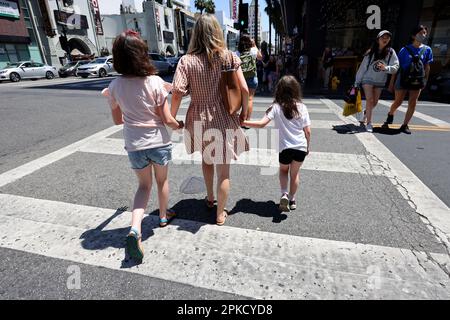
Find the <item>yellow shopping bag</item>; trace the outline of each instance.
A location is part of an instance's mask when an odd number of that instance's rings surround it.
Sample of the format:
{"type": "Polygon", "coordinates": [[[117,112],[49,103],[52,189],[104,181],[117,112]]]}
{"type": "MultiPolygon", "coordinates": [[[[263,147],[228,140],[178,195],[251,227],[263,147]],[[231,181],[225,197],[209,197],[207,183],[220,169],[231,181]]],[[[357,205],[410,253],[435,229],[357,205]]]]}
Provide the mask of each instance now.
{"type": "Polygon", "coordinates": [[[344,116],[349,116],[355,114],[359,112],[362,112],[362,102],[361,93],[359,89],[358,91],[355,103],[350,103],[346,102],[344,106],[343,113],[344,116]]]}

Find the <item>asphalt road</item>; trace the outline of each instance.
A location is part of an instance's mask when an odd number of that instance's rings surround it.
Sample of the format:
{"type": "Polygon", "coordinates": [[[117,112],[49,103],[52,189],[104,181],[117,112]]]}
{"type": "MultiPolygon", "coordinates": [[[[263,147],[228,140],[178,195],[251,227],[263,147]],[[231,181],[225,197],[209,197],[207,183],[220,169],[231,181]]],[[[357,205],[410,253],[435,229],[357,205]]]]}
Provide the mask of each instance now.
{"type": "MultiPolygon", "coordinates": [[[[81,228],[66,230],[81,236],[80,257],[51,254],[56,242],[34,243],[30,234],[18,234],[16,239],[0,236],[0,299],[22,298],[43,299],[57,298],[106,299],[142,298],[149,299],[209,299],[286,298],[286,294],[261,285],[262,294],[254,288],[260,288],[258,281],[271,275],[257,274],[247,286],[251,289],[231,288],[205,277],[191,282],[188,275],[152,272],[139,269],[125,272],[104,262],[91,263],[88,257],[112,249],[124,250],[119,240],[126,234],[127,226],[115,220],[122,219],[118,208],[130,207],[137,183],[122,149],[114,145],[122,138],[120,128],[96,144],[78,149],[56,161],[35,169],[21,178],[0,186],[0,196],[12,197],[12,205],[3,198],[5,207],[19,208],[20,199],[35,199],[39,205],[27,207],[24,225],[30,221],[46,224],[55,212],[44,206],[81,206],[80,213],[87,208],[100,208],[116,214],[103,221],[100,217],[84,216],[83,221],[71,222],[63,216],[55,216],[49,233],[58,232],[59,228],[81,228]],[[66,288],[67,268],[75,263],[80,266],[83,275],[81,289],[73,291],[66,288]],[[30,242],[30,247],[19,247],[23,240],[30,242]],[[112,143],[108,150],[102,143],[112,143]],[[108,224],[121,225],[117,230],[108,224]]],[[[439,241],[436,234],[410,204],[388,174],[362,173],[341,163],[319,161],[302,171],[302,182],[298,196],[299,210],[285,215],[277,210],[279,191],[276,169],[267,175],[256,163],[232,165],[232,186],[228,207],[232,211],[225,230],[238,234],[257,231],[274,238],[286,237],[299,244],[304,239],[315,239],[332,244],[359,244],[368,248],[382,248],[387,252],[394,250],[417,251],[448,256],[449,249],[439,241]]],[[[0,150],[0,180],[12,170],[86,138],[112,126],[109,108],[100,92],[112,79],[70,79],[0,84],[1,103],[0,150]]],[[[413,118],[413,135],[376,131],[373,135],[441,200],[450,207],[450,181],[448,173],[450,166],[450,132],[422,119],[413,118]]],[[[359,162],[368,157],[367,144],[369,133],[359,132],[356,127],[343,124],[339,114],[331,112],[324,100],[308,98],[306,103],[318,128],[313,128],[312,152],[330,157],[351,156],[359,162]]],[[[176,163],[170,166],[171,206],[177,210],[179,220],[190,222],[190,236],[198,237],[199,245],[205,244],[201,231],[214,222],[214,215],[207,211],[202,203],[203,191],[192,194],[180,192],[182,183],[188,178],[201,176],[200,164],[176,163]]],[[[420,113],[450,123],[450,105],[422,102],[417,109],[420,113]]],[[[270,102],[268,98],[256,98],[254,118],[262,117],[270,102]]],[[[152,226],[151,217],[157,214],[157,195],[153,189],[148,209],[150,216],[143,225],[152,226]]],[[[380,105],[374,114],[374,122],[381,124],[388,108],[380,105]]],[[[258,250],[270,244],[254,242],[254,253],[263,254],[258,250]]],[[[149,243],[161,233],[152,232],[146,236],[149,243]]],[[[8,219],[1,227],[12,230],[8,219]]],[[[347,266],[341,272],[358,273],[347,266]]],[[[256,259],[242,270],[263,261],[256,259]]],[[[316,274],[316,283],[327,283],[316,274]]],[[[205,265],[220,263],[211,258],[205,265]]],[[[187,108],[181,108],[179,117],[183,117],[187,108]]],[[[399,122],[404,113],[399,112],[395,122],[399,122]]],[[[336,288],[335,297],[345,297],[336,288]]],[[[270,138],[270,129],[261,130],[270,138]]],[[[281,281],[279,290],[289,284],[281,281]]],[[[156,265],[165,266],[163,262],[155,260],[156,265]]],[[[233,264],[242,258],[232,257],[233,264]]],[[[173,224],[182,229],[183,222],[173,224]]],[[[342,106],[342,101],[334,101],[335,105],[342,106]]],[[[414,190],[407,190],[412,198],[414,190]]]]}

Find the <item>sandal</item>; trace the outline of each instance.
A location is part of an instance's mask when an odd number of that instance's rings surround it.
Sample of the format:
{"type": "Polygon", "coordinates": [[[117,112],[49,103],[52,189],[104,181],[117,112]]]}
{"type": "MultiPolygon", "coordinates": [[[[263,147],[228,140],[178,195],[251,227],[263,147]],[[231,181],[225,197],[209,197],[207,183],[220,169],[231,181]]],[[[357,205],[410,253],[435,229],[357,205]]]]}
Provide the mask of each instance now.
{"type": "Polygon", "coordinates": [[[230,212],[226,209],[224,209],[225,215],[224,214],[224,219],[222,221],[216,220],[216,224],[219,226],[223,226],[225,223],[228,217],[229,213],[230,212]]]}
{"type": "Polygon", "coordinates": [[[216,203],[216,200],[210,201],[209,202],[207,195],[204,200],[206,205],[208,208],[209,209],[213,209],[216,203]]]}
{"type": "Polygon", "coordinates": [[[176,214],[174,210],[168,209],[166,214],[166,218],[160,218],[159,226],[162,228],[167,226],[176,216],[176,214]]]}
{"type": "Polygon", "coordinates": [[[140,244],[141,236],[139,233],[136,229],[132,228],[126,239],[126,244],[129,255],[134,259],[138,260],[142,260],[144,256],[144,252],[143,247],[141,242],[140,244]]]}

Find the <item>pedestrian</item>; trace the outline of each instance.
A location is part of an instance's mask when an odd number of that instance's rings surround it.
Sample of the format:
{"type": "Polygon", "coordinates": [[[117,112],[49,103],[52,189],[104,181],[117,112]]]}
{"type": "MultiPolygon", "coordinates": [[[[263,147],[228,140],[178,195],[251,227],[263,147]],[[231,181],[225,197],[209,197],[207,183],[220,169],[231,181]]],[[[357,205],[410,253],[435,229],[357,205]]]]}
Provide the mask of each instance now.
{"type": "Polygon", "coordinates": [[[361,112],[358,116],[360,121],[360,126],[369,132],[373,132],[372,117],[373,109],[377,106],[380,96],[388,78],[388,74],[396,74],[399,68],[399,61],[396,52],[391,46],[391,39],[392,35],[388,30],[384,30],[379,32],[376,39],[366,54],[356,74],[355,87],[362,87],[364,91],[366,102],[365,112],[361,112]]]}
{"type": "Polygon", "coordinates": [[[307,108],[302,102],[302,93],[300,85],[294,76],[284,76],[279,81],[276,88],[274,103],[267,111],[264,117],[258,121],[243,121],[244,126],[256,128],[263,128],[273,120],[276,128],[279,132],[279,161],[280,165],[279,174],[281,193],[280,206],[280,210],[284,212],[288,212],[296,209],[296,202],[295,198],[299,185],[300,180],[299,171],[306,157],[310,153],[311,129],[310,130],[311,123],[307,108]]]}
{"type": "Polygon", "coordinates": [[[278,76],[278,65],[275,56],[271,55],[268,61],[263,65],[266,69],[268,85],[268,91],[272,93],[276,84],[278,76]]]}
{"type": "Polygon", "coordinates": [[[249,35],[241,35],[239,42],[237,55],[241,60],[241,66],[249,91],[249,95],[248,108],[247,119],[250,119],[253,109],[253,99],[255,94],[258,87],[257,66],[257,60],[262,60],[262,56],[260,52],[256,46],[254,40],[251,39],[249,35]]]}
{"type": "Polygon", "coordinates": [[[215,170],[217,174],[217,200],[216,225],[224,225],[229,211],[225,208],[230,190],[230,164],[232,160],[236,160],[241,153],[249,150],[248,140],[240,126],[242,121],[246,119],[248,108],[249,91],[241,66],[241,61],[237,56],[226,48],[222,28],[213,14],[204,14],[196,21],[189,47],[188,54],[181,58],[174,76],[172,96],[172,115],[176,116],[183,96],[190,94],[191,100],[186,116],[186,122],[184,136],[186,150],[188,154],[200,152],[202,156],[202,169],[207,192],[205,200],[206,205],[209,209],[213,209],[216,202],[213,187],[215,170]],[[242,92],[242,111],[239,116],[235,114],[230,115],[224,106],[219,87],[219,82],[224,62],[236,70],[242,92]]]}
{"type": "Polygon", "coordinates": [[[400,71],[395,80],[395,99],[391,106],[385,122],[382,127],[385,129],[389,128],[389,124],[393,123],[395,112],[402,103],[407,93],[409,93],[408,108],[402,125],[400,131],[407,134],[412,134],[408,125],[413,116],[418,99],[423,88],[425,87],[429,77],[430,69],[430,65],[433,61],[433,56],[432,49],[428,46],[424,44],[428,35],[428,27],[421,25],[414,29],[411,35],[410,43],[401,49],[399,53],[400,71]]]}
{"type": "Polygon", "coordinates": [[[323,86],[324,90],[329,88],[330,79],[332,75],[333,71],[333,55],[332,51],[330,47],[326,47],[323,54],[322,59],[322,64],[324,79],[323,86]]]}
{"type": "Polygon", "coordinates": [[[181,128],[183,124],[172,117],[167,100],[171,85],[163,81],[160,77],[156,75],[157,71],[148,58],[148,48],[146,44],[135,31],[126,31],[116,37],[113,46],[114,68],[121,75],[111,82],[108,88],[103,91],[103,95],[107,96],[111,109],[113,120],[116,125],[123,124],[123,131],[125,146],[131,166],[137,176],[139,185],[134,198],[131,228],[126,240],[127,248],[131,257],[138,260],[142,260],[144,253],[141,240],[142,236],[141,226],[144,213],[147,207],[152,185],[152,172],[153,170],[158,189],[160,226],[165,227],[176,214],[168,208],[169,187],[168,182],[168,164],[171,159],[172,146],[170,136],[164,124],[173,129],[181,128]]]}
{"type": "Polygon", "coordinates": [[[298,62],[298,71],[300,83],[303,85],[305,84],[307,78],[308,64],[308,55],[307,55],[305,50],[301,50],[298,62]]]}

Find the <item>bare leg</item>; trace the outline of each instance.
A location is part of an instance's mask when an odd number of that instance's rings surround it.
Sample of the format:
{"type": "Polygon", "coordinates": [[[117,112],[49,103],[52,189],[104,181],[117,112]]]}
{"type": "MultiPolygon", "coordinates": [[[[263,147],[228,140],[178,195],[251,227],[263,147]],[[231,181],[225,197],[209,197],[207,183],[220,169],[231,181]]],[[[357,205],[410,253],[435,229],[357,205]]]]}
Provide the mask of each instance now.
{"type": "Polygon", "coordinates": [[[152,167],[154,167],[155,175],[155,179],[157,183],[158,189],[159,209],[159,213],[160,219],[166,218],[167,211],[168,205],[169,192],[168,173],[168,166],[161,166],[156,164],[152,167]]]}
{"type": "Polygon", "coordinates": [[[131,226],[135,229],[141,234],[141,225],[144,213],[147,207],[150,195],[152,183],[152,166],[151,165],[141,170],[134,170],[138,178],[139,184],[138,190],[136,192],[133,205],[132,217],[132,221],[131,226]]]}
{"type": "Polygon", "coordinates": [[[373,86],[371,85],[363,85],[363,89],[365,94],[366,102],[366,106],[365,110],[366,112],[365,117],[367,120],[367,124],[369,124],[371,123],[372,111],[374,98],[373,95],[373,86]]]}
{"type": "Polygon", "coordinates": [[[230,186],[230,164],[221,164],[217,166],[217,194],[218,192],[217,201],[217,220],[222,221],[224,216],[224,212],[228,198],[230,186]]]}
{"type": "Polygon", "coordinates": [[[394,115],[399,106],[402,104],[407,92],[407,90],[395,90],[395,99],[390,108],[389,115],[394,115]]]}
{"type": "Polygon", "coordinates": [[[290,185],[289,196],[290,200],[294,200],[299,186],[300,181],[300,177],[299,172],[303,162],[301,162],[293,161],[290,166],[290,185]]]}
{"type": "Polygon", "coordinates": [[[409,123],[413,116],[416,107],[417,101],[421,92],[421,90],[412,90],[410,91],[409,92],[409,96],[408,107],[407,111],[405,115],[404,123],[402,124],[406,125],[409,123]]]}
{"type": "Polygon", "coordinates": [[[279,176],[281,193],[287,192],[288,188],[289,176],[289,169],[290,165],[285,165],[280,163],[279,176]]]}
{"type": "Polygon", "coordinates": [[[205,184],[207,191],[207,195],[208,201],[214,201],[214,192],[213,188],[214,180],[214,165],[205,163],[205,161],[202,161],[202,167],[205,184]]]}
{"type": "Polygon", "coordinates": [[[249,98],[248,109],[247,120],[250,120],[251,118],[252,113],[253,109],[253,103],[254,97],[256,90],[254,89],[249,89],[249,98]]]}

